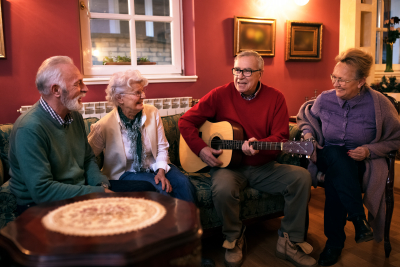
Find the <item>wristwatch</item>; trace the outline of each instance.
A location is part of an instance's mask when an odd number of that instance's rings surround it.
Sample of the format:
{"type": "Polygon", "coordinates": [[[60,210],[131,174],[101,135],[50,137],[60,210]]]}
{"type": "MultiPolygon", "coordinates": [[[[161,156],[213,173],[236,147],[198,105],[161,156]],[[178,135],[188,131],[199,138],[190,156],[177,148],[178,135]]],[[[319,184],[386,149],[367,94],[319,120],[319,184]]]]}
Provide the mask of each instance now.
{"type": "Polygon", "coordinates": [[[102,181],[101,185],[103,188],[108,189],[109,189],[109,185],[103,182],[102,181]]]}

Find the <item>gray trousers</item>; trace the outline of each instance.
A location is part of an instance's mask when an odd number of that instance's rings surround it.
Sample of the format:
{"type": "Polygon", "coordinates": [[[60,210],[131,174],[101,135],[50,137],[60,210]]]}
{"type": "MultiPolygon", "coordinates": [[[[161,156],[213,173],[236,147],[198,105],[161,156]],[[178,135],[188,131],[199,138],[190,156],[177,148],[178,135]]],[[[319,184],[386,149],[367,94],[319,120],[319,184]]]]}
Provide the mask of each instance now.
{"type": "Polygon", "coordinates": [[[291,241],[296,242],[304,242],[306,212],[310,194],[311,184],[311,177],[308,171],[301,167],[291,165],[281,164],[273,161],[264,165],[256,166],[244,166],[239,168],[231,169],[211,168],[212,184],[212,195],[214,204],[218,215],[223,224],[222,231],[228,241],[232,242],[240,237],[242,227],[242,223],[239,218],[240,210],[240,203],[239,194],[247,185],[257,190],[271,194],[282,194],[285,200],[284,213],[284,217],[281,221],[281,226],[280,231],[288,233],[291,241]]]}

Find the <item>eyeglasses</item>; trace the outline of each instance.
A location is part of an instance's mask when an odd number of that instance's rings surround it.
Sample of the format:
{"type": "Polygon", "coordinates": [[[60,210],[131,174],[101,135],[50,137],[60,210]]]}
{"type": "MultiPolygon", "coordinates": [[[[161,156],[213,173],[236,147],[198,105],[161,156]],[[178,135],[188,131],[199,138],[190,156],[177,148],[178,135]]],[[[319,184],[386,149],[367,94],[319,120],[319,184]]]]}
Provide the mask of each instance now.
{"type": "Polygon", "coordinates": [[[261,69],[256,70],[246,69],[242,69],[244,70],[237,68],[232,68],[232,74],[236,76],[239,76],[241,72],[245,77],[250,77],[254,72],[261,71],[261,69]]]}
{"type": "Polygon", "coordinates": [[[342,78],[338,78],[332,74],[331,73],[330,77],[333,85],[334,84],[337,82],[342,86],[346,85],[345,84],[358,79],[344,80],[340,79],[342,78]]]}
{"type": "Polygon", "coordinates": [[[122,93],[120,94],[127,95],[133,95],[137,97],[140,97],[144,98],[145,97],[146,89],[141,90],[143,91],[138,91],[131,93],[122,93]]]}

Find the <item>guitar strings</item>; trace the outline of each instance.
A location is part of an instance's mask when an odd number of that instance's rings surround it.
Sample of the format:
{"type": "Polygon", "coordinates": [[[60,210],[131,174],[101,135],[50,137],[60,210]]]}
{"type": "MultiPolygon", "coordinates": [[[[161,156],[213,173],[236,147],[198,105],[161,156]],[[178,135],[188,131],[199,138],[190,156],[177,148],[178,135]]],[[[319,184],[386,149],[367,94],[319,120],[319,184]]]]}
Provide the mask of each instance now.
{"type": "MultiPolygon", "coordinates": [[[[245,142],[241,140],[212,140],[211,142],[211,146],[215,147],[216,146],[224,148],[235,148],[240,149],[242,144],[245,142]]],[[[281,150],[281,147],[282,143],[280,142],[263,142],[255,141],[250,143],[251,146],[252,144],[254,148],[260,149],[277,150],[281,150]]]]}

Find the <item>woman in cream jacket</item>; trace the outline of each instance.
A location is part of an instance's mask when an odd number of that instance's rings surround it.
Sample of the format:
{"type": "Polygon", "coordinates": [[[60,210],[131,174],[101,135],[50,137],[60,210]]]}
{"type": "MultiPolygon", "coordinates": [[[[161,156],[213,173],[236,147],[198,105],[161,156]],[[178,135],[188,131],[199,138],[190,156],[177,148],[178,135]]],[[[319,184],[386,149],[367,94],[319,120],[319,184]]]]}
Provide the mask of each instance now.
{"type": "Polygon", "coordinates": [[[187,177],[180,172],[178,168],[169,162],[168,149],[169,145],[165,135],[163,125],[158,110],[154,106],[142,104],[145,97],[145,88],[149,82],[136,70],[114,73],[106,90],[106,99],[116,106],[113,110],[91,127],[91,131],[88,137],[89,142],[96,156],[104,151],[104,163],[102,171],[110,180],[124,180],[147,181],[152,183],[160,193],[188,201],[193,202],[195,189],[187,177]]]}

